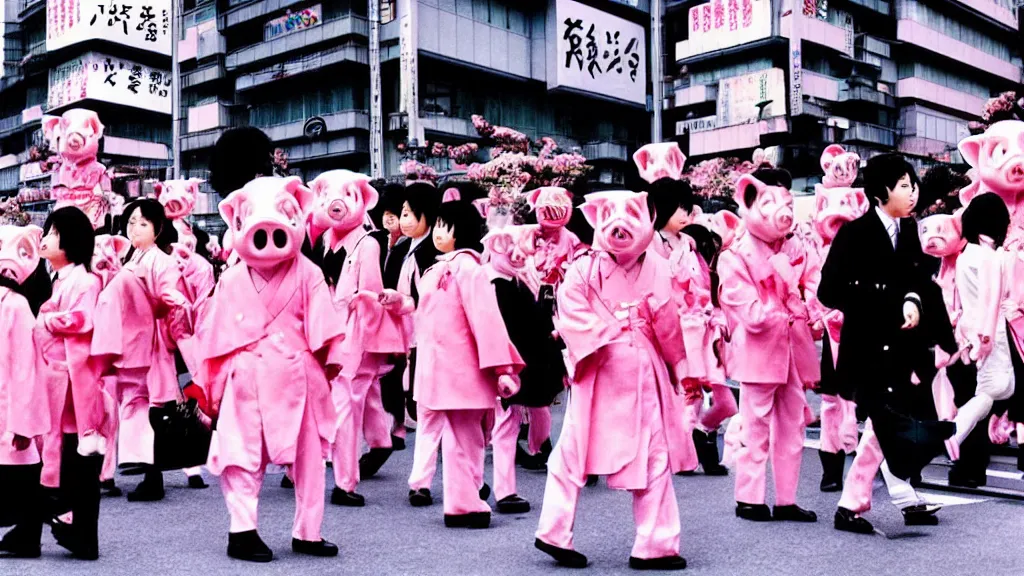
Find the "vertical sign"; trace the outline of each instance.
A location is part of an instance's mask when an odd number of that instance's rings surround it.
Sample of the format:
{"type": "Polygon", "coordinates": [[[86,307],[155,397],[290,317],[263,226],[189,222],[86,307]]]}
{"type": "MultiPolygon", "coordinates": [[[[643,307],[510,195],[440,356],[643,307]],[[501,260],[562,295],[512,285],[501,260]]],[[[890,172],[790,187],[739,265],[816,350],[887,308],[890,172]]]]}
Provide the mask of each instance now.
{"type": "Polygon", "coordinates": [[[789,58],[789,98],[790,116],[800,116],[803,110],[802,69],[802,59],[801,30],[804,17],[800,11],[794,8],[797,0],[791,0],[794,7],[789,16],[790,21],[789,58]]]}
{"type": "Polygon", "coordinates": [[[408,137],[410,141],[415,140],[419,145],[423,144],[425,137],[419,121],[418,82],[418,61],[417,30],[418,22],[416,15],[419,0],[400,0],[399,16],[400,38],[400,111],[407,115],[408,127],[408,137]]]}
{"type": "Polygon", "coordinates": [[[380,39],[380,5],[379,0],[368,0],[368,11],[370,23],[369,53],[370,75],[370,151],[371,177],[378,178],[383,177],[383,130],[381,92],[382,92],[381,81],[380,39]]]}

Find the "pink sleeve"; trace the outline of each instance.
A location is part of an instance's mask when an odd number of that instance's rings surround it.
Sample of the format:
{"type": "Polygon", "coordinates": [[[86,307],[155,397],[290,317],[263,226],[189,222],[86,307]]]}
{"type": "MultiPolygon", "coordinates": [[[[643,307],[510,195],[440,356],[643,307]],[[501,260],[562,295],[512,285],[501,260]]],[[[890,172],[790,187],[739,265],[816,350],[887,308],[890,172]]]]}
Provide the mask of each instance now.
{"type": "Polygon", "coordinates": [[[383,291],[383,284],[380,265],[380,244],[370,236],[366,236],[360,243],[361,244],[358,264],[359,266],[357,284],[357,290],[364,290],[379,294],[383,291]]]}
{"type": "Polygon", "coordinates": [[[67,309],[42,315],[44,324],[49,331],[57,335],[74,335],[87,334],[93,330],[93,316],[100,290],[100,283],[98,278],[83,270],[83,276],[74,280],[70,279],[65,281],[69,282],[74,281],[77,285],[73,285],[67,309]]]}
{"type": "Polygon", "coordinates": [[[994,341],[1000,316],[1004,283],[1002,262],[1004,253],[1000,251],[992,253],[990,258],[982,259],[979,264],[979,276],[978,281],[980,301],[982,305],[981,316],[978,320],[978,332],[983,337],[987,337],[990,342],[994,341]]]}
{"type": "Polygon", "coordinates": [[[7,383],[9,399],[7,421],[8,431],[20,436],[31,438],[42,436],[51,430],[51,416],[49,408],[48,387],[39,363],[41,359],[33,345],[33,332],[35,321],[28,304],[22,297],[12,294],[4,300],[3,308],[9,356],[7,360],[8,370],[11,380],[7,383]]]}
{"type": "Polygon", "coordinates": [[[782,312],[764,305],[760,297],[753,279],[743,261],[733,251],[723,251],[720,256],[718,264],[718,271],[720,279],[719,292],[719,305],[730,320],[730,325],[741,324],[749,333],[759,333],[767,329],[780,316],[787,316],[782,312]]]}
{"type": "Polygon", "coordinates": [[[340,344],[343,337],[343,325],[336,312],[329,289],[321,272],[310,264],[317,274],[307,273],[298,269],[296,273],[305,274],[304,281],[306,285],[307,295],[304,326],[307,343],[311,352],[318,354],[326,349],[327,354],[325,364],[342,365],[340,360],[342,352],[340,344]]]}
{"type": "Polygon", "coordinates": [[[570,372],[570,377],[575,378],[580,365],[589,357],[622,333],[624,326],[607,320],[595,311],[590,299],[591,295],[583,270],[588,268],[593,258],[582,258],[570,267],[557,294],[558,313],[555,319],[556,329],[567,349],[570,372]]]}
{"type": "Polygon", "coordinates": [[[470,329],[476,342],[479,359],[479,368],[483,370],[488,368],[513,367],[514,372],[519,372],[525,365],[520,355],[510,340],[499,309],[493,284],[489,280],[485,268],[476,263],[468,264],[469,257],[460,257],[464,261],[456,271],[463,306],[469,323],[470,329]]]}

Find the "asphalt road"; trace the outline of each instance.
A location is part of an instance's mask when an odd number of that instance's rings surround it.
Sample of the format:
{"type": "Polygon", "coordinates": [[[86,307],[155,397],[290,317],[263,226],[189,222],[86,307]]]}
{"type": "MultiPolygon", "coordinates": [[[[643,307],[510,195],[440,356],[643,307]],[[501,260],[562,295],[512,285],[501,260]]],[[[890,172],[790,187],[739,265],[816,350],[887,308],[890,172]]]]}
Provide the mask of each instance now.
{"type": "MultiPolygon", "coordinates": [[[[536,506],[533,512],[519,516],[494,516],[490,530],[445,529],[442,522],[440,466],[434,486],[435,506],[417,509],[408,506],[406,479],[413,458],[411,448],[395,454],[377,477],[363,483],[359,489],[368,501],[362,510],[327,506],[323,535],[341,546],[341,556],[332,560],[294,556],[289,549],[293,499],[291,491],[279,488],[280,475],[268,475],[261,498],[261,534],[277,555],[270,565],[254,565],[231,560],[225,554],[228,518],[216,478],[206,477],[213,487],[206,490],[187,490],[183,473],[167,473],[167,499],[158,503],[129,503],[123,498],[103,499],[100,532],[101,560],[91,563],[71,560],[46,532],[42,560],[0,560],[0,574],[17,576],[96,574],[107,576],[153,574],[231,575],[324,574],[393,575],[510,575],[561,572],[546,556],[532,547],[544,485],[543,473],[520,471],[519,492],[536,506]]],[[[905,528],[898,510],[888,503],[883,485],[876,480],[876,509],[868,516],[880,532],[867,537],[837,532],[830,525],[838,495],[818,493],[819,466],[816,453],[805,451],[799,503],[819,513],[818,524],[753,524],[733,516],[732,478],[676,477],[674,483],[681,510],[684,555],[690,563],[684,574],[717,575],[841,575],[848,576],[911,575],[1018,576],[1024,573],[1024,502],[960,497],[933,492],[934,498],[958,501],[940,512],[940,526],[905,528]]],[[[588,574],[628,574],[627,562],[633,539],[631,496],[608,489],[602,484],[585,490],[576,523],[576,546],[591,559],[588,574]]],[[[118,478],[120,486],[129,489],[136,479],[118,478]]]]}

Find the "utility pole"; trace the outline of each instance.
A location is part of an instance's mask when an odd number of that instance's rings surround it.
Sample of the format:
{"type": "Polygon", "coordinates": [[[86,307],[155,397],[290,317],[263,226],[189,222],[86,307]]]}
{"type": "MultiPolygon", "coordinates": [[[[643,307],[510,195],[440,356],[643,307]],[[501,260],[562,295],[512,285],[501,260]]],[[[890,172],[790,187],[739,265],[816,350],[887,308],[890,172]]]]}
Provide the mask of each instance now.
{"type": "Polygon", "coordinates": [[[663,48],[663,38],[662,20],[663,4],[662,0],[651,0],[651,22],[650,41],[651,73],[653,89],[652,108],[651,142],[657,143],[663,140],[662,116],[664,96],[663,48]]]}
{"type": "Polygon", "coordinates": [[[383,126],[381,92],[380,23],[380,0],[368,0],[368,11],[370,28],[369,47],[370,82],[370,157],[371,177],[376,179],[384,177],[383,163],[383,126]]]}
{"type": "Polygon", "coordinates": [[[171,95],[172,129],[172,164],[168,172],[168,178],[179,178],[181,162],[180,154],[181,92],[181,86],[180,69],[178,59],[178,48],[181,26],[181,9],[180,0],[172,0],[171,5],[171,66],[172,86],[171,95]]]}

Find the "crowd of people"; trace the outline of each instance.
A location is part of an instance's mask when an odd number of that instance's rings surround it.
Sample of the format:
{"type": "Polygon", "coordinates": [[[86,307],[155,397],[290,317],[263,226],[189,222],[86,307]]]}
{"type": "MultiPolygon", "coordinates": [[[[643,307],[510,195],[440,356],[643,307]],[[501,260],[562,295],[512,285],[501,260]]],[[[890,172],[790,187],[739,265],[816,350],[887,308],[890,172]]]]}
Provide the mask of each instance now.
{"type": "Polygon", "coordinates": [[[735,516],[750,521],[816,522],[816,514],[797,505],[806,426],[820,420],[822,491],[843,491],[833,519],[836,530],[869,534],[873,481],[879,469],[907,525],[936,525],[938,508],[914,490],[922,469],[941,452],[963,461],[955,480],[978,485],[977,437],[989,435],[988,417],[1020,423],[1020,294],[1012,287],[1018,255],[1002,248],[1012,227],[1009,209],[999,194],[977,194],[965,209],[929,217],[918,230],[922,185],[914,168],[898,154],[873,156],[858,179],[860,159],[833,145],[825,152],[812,222],[796,222],[790,173],[765,163],[735,182],[735,212],[706,213],[682,174],[685,158],[674,143],[645,145],[634,157],[644,183],[637,191],[540,188],[526,193],[531,212],[526,222],[488,227],[486,192],[469,183],[385,185],[348,170],[329,170],[310,182],[275,174],[270,141],[255,128],[226,132],[211,162],[211,185],[223,198],[218,209],[228,229],[217,243],[185,222],[192,181],[165,181],[154,198],[137,199],[99,230],[77,207],[58,207],[41,228],[0,226],[0,326],[5,331],[0,368],[0,525],[14,526],[0,541],[0,554],[25,558],[40,557],[42,526],[49,524],[58,543],[80,559],[97,559],[101,492],[116,496],[115,470],[143,476],[127,499],[146,503],[164,498],[163,473],[183,467],[193,488],[205,488],[200,465],[219,478],[230,520],[227,554],[243,561],[268,562],[274,555],[258,533],[258,496],[268,466],[283,467],[296,504],[292,545],[296,553],[330,558],[339,550],[322,536],[328,460],[334,480],[329,503],[360,508],[366,503],[357,486],[406,445],[407,425],[415,425],[414,459],[407,486],[410,506],[430,506],[439,449],[442,455],[443,523],[449,528],[488,528],[492,494],[498,513],[526,514],[532,503],[516,490],[516,466],[548,470],[534,546],[563,566],[584,567],[589,560],[573,547],[575,516],[582,490],[604,476],[608,487],[632,492],[636,539],[628,561],[633,569],[682,570],[679,509],[672,474],[735,475],[735,516]],[[208,430],[208,449],[169,451],[161,418],[208,430]],[[552,439],[551,405],[566,406],[561,434],[552,439]],[[487,444],[493,449],[493,486],[483,478],[487,444]],[[820,416],[812,413],[806,398],[810,388],[822,395],[820,416]],[[526,450],[518,442],[521,424],[530,426],[526,450]],[[774,498],[765,485],[771,460],[774,498]],[[728,421],[721,457],[718,430],[728,421]]]}

